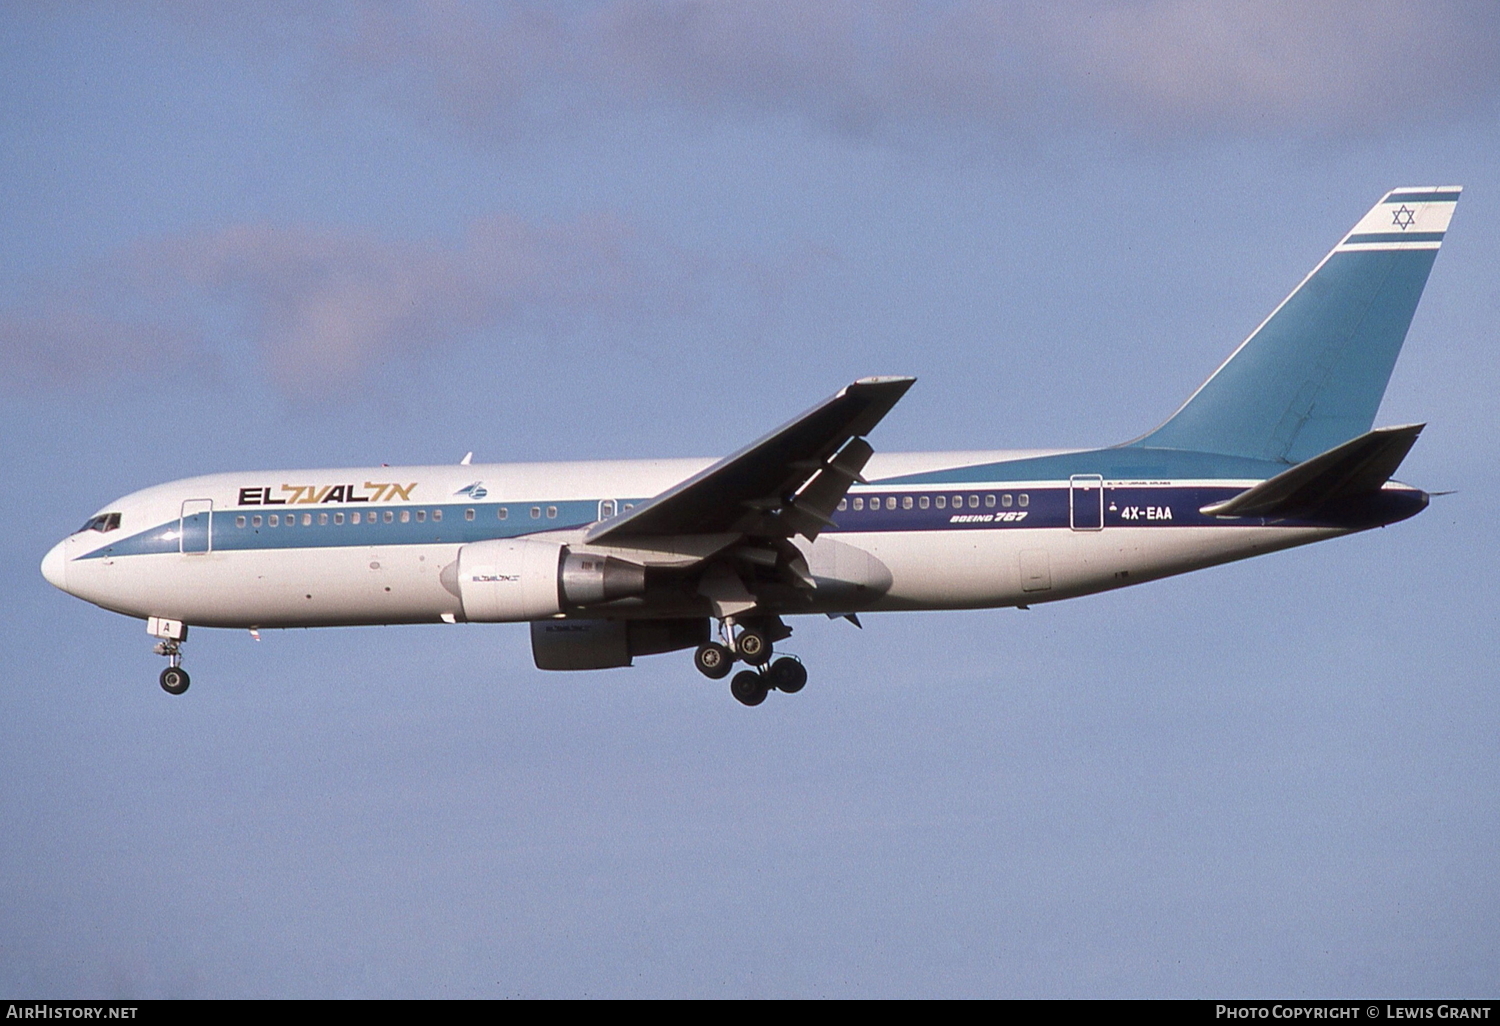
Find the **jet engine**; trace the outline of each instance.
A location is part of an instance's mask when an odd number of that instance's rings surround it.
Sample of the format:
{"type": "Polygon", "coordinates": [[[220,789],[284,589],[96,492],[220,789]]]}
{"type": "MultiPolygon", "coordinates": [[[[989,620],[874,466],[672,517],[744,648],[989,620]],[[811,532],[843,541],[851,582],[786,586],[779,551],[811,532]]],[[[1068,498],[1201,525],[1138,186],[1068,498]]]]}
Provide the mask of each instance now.
{"type": "Polygon", "coordinates": [[[533,539],[496,539],[464,545],[459,551],[456,577],[466,620],[482,622],[510,622],[539,620],[568,610],[641,594],[645,591],[645,567],[615,557],[571,552],[565,544],[533,539]]]}

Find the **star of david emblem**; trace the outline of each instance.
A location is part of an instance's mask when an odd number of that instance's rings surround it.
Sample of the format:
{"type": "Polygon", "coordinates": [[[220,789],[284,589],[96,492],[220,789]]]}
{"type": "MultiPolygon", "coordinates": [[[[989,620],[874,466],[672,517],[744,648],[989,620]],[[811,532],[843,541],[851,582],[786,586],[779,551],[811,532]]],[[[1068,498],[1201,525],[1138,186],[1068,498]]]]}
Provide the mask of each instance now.
{"type": "Polygon", "coordinates": [[[1404,231],[1414,223],[1415,217],[1414,218],[1415,211],[1403,204],[1394,211],[1393,220],[1393,225],[1399,227],[1404,231]]]}

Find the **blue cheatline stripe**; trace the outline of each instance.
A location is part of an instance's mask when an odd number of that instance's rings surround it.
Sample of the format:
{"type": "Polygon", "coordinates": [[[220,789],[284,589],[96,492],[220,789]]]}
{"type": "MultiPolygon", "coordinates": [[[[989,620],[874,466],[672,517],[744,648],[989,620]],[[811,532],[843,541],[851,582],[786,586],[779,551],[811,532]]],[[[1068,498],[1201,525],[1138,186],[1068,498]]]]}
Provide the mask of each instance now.
{"type": "Polygon", "coordinates": [[[1402,242],[1442,242],[1445,232],[1383,232],[1381,233],[1367,233],[1351,235],[1345,239],[1343,244],[1383,243],[1402,242]]]}
{"type": "MultiPolygon", "coordinates": [[[[212,546],[214,551],[302,548],[328,548],[463,543],[494,538],[513,537],[586,525],[598,518],[597,500],[554,500],[444,505],[369,506],[341,504],[233,507],[213,511],[212,546]],[[328,515],[330,523],[302,525],[299,517],[304,513],[328,515]],[[429,516],[424,522],[417,522],[415,515],[419,508],[429,516]],[[267,518],[275,513],[282,522],[272,528],[267,518]],[[345,523],[333,524],[334,514],[344,514],[345,523]],[[502,521],[497,514],[502,507],[507,508],[508,517],[502,521]],[[434,510],[442,510],[442,520],[430,519],[434,510]],[[362,523],[350,523],[355,512],[361,514],[362,523]],[[468,509],[476,511],[474,521],[464,517],[468,509]],[[399,521],[403,512],[412,514],[407,523],[399,521]],[[236,527],[238,517],[245,517],[246,527],[236,527]],[[555,517],[546,517],[549,507],[558,510],[555,517]],[[260,526],[252,526],[255,515],[263,518],[260,526]],[[533,520],[530,509],[537,508],[541,515],[533,520]],[[384,522],[385,513],[392,513],[392,523],[384,522]],[[290,517],[299,518],[295,524],[285,522],[290,517]]],[[[84,559],[180,552],[179,519],[174,519],[119,540],[77,558],[84,559]]],[[[196,539],[202,548],[202,527],[189,522],[189,543],[196,539]]],[[[639,504],[642,498],[617,500],[639,504]]]]}
{"type": "MultiPolygon", "coordinates": [[[[1073,527],[1074,491],[1065,480],[1011,487],[949,485],[945,488],[923,487],[886,488],[876,485],[853,496],[834,515],[829,534],[1056,529],[1073,527]]],[[[531,529],[498,521],[460,521],[464,528],[435,538],[429,521],[426,532],[411,532],[407,524],[342,525],[244,528],[232,527],[237,510],[215,514],[214,552],[279,551],[319,548],[382,548],[445,542],[452,544],[535,533],[536,522],[526,521],[531,529]]],[[[1175,484],[1110,484],[1103,486],[1104,527],[1211,527],[1226,529],[1243,526],[1349,526],[1335,521],[1251,517],[1223,520],[1199,513],[1201,507],[1226,500],[1243,491],[1241,484],[1175,484]]],[[[81,558],[178,553],[177,521],[173,520],[81,558]]],[[[1092,488],[1081,496],[1097,522],[1100,493],[1092,488]]]]}
{"type": "Polygon", "coordinates": [[[1383,204],[1418,202],[1456,202],[1461,193],[1461,189],[1451,191],[1395,193],[1383,200],[1383,204]]]}

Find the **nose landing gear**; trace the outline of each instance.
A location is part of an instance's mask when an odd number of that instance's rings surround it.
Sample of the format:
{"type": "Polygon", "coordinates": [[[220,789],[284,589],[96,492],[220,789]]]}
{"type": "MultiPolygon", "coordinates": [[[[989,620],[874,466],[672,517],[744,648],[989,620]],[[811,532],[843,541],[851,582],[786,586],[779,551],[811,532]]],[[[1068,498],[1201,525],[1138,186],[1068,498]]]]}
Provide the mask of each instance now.
{"type": "Polygon", "coordinates": [[[161,686],[168,694],[181,695],[189,689],[190,676],[181,666],[181,647],[187,636],[188,626],[179,621],[151,616],[147,622],[147,633],[161,639],[154,647],[154,653],[168,658],[169,666],[160,674],[159,681],[161,686]]]}
{"type": "Polygon", "coordinates": [[[179,666],[172,666],[163,670],[159,679],[161,687],[168,693],[174,695],[181,695],[187,690],[190,684],[189,674],[179,666]]]}

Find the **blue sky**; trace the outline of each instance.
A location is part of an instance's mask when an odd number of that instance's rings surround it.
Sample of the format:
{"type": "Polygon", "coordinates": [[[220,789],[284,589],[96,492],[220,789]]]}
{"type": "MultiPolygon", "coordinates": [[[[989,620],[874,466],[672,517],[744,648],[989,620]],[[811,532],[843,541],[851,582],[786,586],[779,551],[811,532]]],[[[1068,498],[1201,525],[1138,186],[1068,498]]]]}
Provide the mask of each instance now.
{"type": "Polygon", "coordinates": [[[1494,499],[1500,20],[1488,3],[1289,3],[661,3],[0,6],[0,447],[5,666],[0,760],[0,991],[31,996],[1177,996],[1494,995],[1500,843],[1494,499]],[[1467,186],[1377,422],[1430,424],[1400,476],[1448,495],[1415,520],[1349,539],[1053,607],[799,623],[795,647],[814,670],[807,690],[747,711],[673,655],[598,674],[548,676],[532,669],[524,629],[485,626],[192,634],[189,696],[165,696],[141,625],[55,592],[36,570],[48,546],[118,494],[191,473],[277,467],[722,454],[863,374],[915,374],[920,382],[871,438],[884,450],[1103,445],[1137,435],[1164,419],[1387,188],[1435,183],[1467,186]]]}

